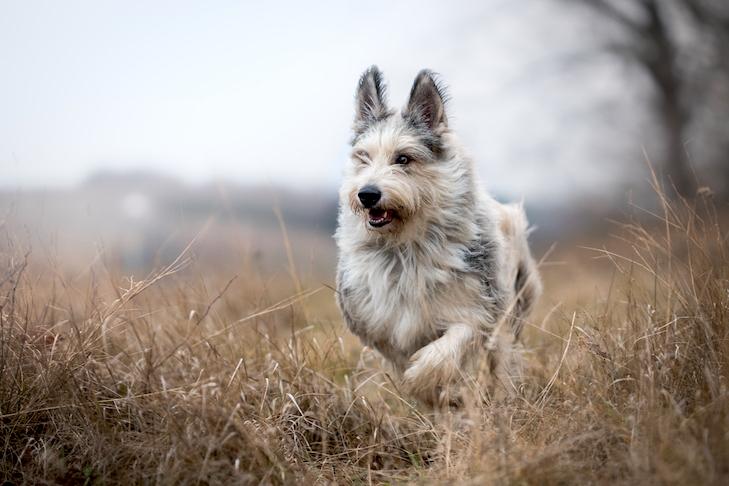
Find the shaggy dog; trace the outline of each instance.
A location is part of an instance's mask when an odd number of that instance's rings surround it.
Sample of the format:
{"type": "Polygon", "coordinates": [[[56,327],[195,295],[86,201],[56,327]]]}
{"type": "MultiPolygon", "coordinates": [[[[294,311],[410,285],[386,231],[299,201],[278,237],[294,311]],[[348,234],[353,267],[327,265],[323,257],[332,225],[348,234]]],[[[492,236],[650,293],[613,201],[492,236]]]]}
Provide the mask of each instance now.
{"type": "Polygon", "coordinates": [[[430,405],[457,402],[458,390],[453,384],[467,385],[479,370],[488,369],[497,382],[509,387],[516,366],[512,346],[541,292],[539,276],[527,243],[527,221],[521,205],[502,205],[484,193],[476,180],[474,164],[448,126],[444,103],[444,90],[433,73],[424,69],[416,77],[406,106],[400,111],[388,107],[382,74],[375,65],[362,74],[356,94],[356,110],[352,148],[340,193],[339,225],[335,236],[340,252],[337,274],[337,303],[348,327],[366,345],[377,350],[393,365],[405,392],[430,405]]]}

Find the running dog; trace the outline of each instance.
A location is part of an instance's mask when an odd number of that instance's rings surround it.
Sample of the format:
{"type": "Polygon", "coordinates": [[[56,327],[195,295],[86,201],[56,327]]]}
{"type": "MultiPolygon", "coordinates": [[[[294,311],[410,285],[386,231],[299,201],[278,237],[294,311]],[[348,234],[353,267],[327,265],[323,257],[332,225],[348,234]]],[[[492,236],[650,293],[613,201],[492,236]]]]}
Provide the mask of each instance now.
{"type": "Polygon", "coordinates": [[[340,208],[335,238],[339,249],[336,301],[350,330],[366,345],[377,350],[392,364],[404,391],[430,406],[454,402],[458,389],[485,368],[494,381],[513,388],[516,357],[512,347],[541,292],[540,277],[527,243],[527,220],[521,205],[502,205],[482,191],[476,179],[474,162],[464,151],[448,124],[445,107],[446,94],[436,75],[426,69],[417,74],[406,105],[399,111],[388,106],[381,71],[374,65],[362,74],[356,93],[352,148],[340,192],[340,208]]]}

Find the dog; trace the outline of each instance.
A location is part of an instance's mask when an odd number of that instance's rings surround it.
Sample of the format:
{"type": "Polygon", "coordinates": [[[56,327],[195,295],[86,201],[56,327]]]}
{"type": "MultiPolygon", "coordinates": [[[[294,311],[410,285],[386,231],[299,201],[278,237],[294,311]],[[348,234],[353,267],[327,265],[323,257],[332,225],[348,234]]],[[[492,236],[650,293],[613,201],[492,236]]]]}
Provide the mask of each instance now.
{"type": "Polygon", "coordinates": [[[392,365],[404,392],[431,406],[456,403],[459,395],[457,384],[463,385],[486,367],[494,380],[509,387],[515,373],[516,359],[512,346],[542,292],[538,269],[527,244],[527,220],[521,204],[502,205],[486,194],[476,179],[474,162],[464,151],[448,124],[445,91],[436,74],[424,69],[416,77],[406,104],[400,111],[389,107],[381,71],[374,65],[362,74],[356,91],[352,149],[344,172],[335,240],[339,250],[336,302],[350,331],[359,337],[363,344],[378,351],[392,365]]]}

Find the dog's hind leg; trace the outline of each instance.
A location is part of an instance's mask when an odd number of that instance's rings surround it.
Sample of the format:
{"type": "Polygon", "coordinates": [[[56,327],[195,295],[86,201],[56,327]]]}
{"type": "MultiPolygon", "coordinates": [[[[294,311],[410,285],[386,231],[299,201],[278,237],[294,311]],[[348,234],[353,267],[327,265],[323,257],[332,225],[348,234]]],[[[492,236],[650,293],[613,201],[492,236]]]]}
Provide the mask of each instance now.
{"type": "Polygon", "coordinates": [[[541,283],[536,263],[531,254],[527,240],[528,233],[526,216],[521,204],[501,205],[501,228],[507,242],[506,278],[507,284],[512,289],[514,302],[511,310],[512,320],[512,330],[514,337],[518,337],[523,326],[524,319],[531,314],[541,293],[541,283]]]}

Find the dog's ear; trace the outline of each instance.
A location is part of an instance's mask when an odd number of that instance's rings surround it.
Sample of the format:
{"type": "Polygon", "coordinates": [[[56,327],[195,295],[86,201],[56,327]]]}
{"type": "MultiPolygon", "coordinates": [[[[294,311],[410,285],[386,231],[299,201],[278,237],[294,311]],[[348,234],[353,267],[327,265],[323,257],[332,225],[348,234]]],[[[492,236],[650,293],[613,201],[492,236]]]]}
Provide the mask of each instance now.
{"type": "Polygon", "coordinates": [[[411,120],[419,124],[425,125],[430,131],[437,131],[438,128],[443,128],[447,127],[447,119],[445,111],[445,101],[446,99],[444,87],[440,86],[437,80],[437,75],[426,69],[421,71],[416,77],[410,93],[410,97],[406,106],[403,110],[403,117],[411,120]]]}
{"type": "Polygon", "coordinates": [[[364,72],[360,78],[356,94],[356,111],[354,128],[356,133],[361,133],[370,124],[389,115],[386,98],[386,87],[382,79],[382,73],[374,64],[364,72]]]}

